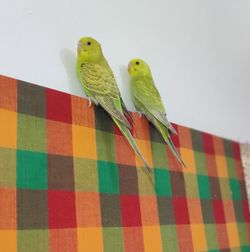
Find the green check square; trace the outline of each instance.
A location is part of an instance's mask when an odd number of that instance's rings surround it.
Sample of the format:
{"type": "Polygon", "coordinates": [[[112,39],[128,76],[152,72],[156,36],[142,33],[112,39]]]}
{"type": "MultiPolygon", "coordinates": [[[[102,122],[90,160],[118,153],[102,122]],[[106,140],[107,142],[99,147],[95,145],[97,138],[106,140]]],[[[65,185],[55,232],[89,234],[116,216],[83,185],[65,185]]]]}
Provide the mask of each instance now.
{"type": "Polygon", "coordinates": [[[211,199],[211,194],[209,178],[208,176],[198,175],[197,178],[199,190],[200,198],[205,199],[211,199]]]}
{"type": "Polygon", "coordinates": [[[96,130],[96,140],[97,146],[96,144],[97,150],[97,154],[98,160],[102,160],[115,163],[116,161],[116,156],[115,143],[114,134],[113,134],[98,130],[96,130]]]}
{"type": "Polygon", "coordinates": [[[207,175],[207,170],[206,163],[205,154],[203,152],[195,151],[194,152],[194,156],[196,168],[197,174],[206,175],[207,175]]]}
{"type": "Polygon", "coordinates": [[[235,179],[229,179],[229,183],[232,195],[233,200],[240,200],[241,198],[241,193],[239,183],[239,181],[235,179]]]}
{"type": "Polygon", "coordinates": [[[248,245],[249,244],[248,231],[249,233],[248,229],[248,225],[250,224],[246,223],[242,222],[243,223],[238,222],[237,224],[240,241],[240,244],[244,245],[248,245]]]}
{"type": "Polygon", "coordinates": [[[233,158],[227,157],[226,160],[227,165],[228,169],[228,174],[230,178],[238,179],[237,178],[236,168],[237,170],[236,166],[235,161],[233,158]]]}
{"type": "Polygon", "coordinates": [[[45,230],[18,230],[17,233],[17,251],[20,252],[49,252],[49,238],[48,231],[47,229],[45,230]]]}
{"type": "Polygon", "coordinates": [[[47,170],[47,158],[46,154],[42,153],[34,152],[27,151],[17,150],[17,188],[34,189],[48,189],[47,170]]]}
{"type": "Polygon", "coordinates": [[[229,185],[229,181],[228,178],[222,178],[222,176],[219,180],[221,195],[222,193],[222,199],[224,200],[228,200],[232,199],[231,193],[229,185]]]}
{"type": "Polygon", "coordinates": [[[138,182],[139,195],[155,195],[155,184],[153,180],[153,176],[151,175],[146,171],[140,167],[138,167],[136,168],[137,172],[138,182]]]}
{"type": "Polygon", "coordinates": [[[186,196],[186,197],[191,198],[199,198],[199,192],[197,180],[197,176],[193,174],[188,173],[184,173],[185,186],[186,196]]]}
{"type": "Polygon", "coordinates": [[[101,230],[103,230],[104,250],[104,251],[113,252],[118,252],[116,251],[122,252],[124,247],[123,240],[123,233],[122,228],[118,227],[105,227],[101,230]]]}
{"type": "Polygon", "coordinates": [[[17,116],[17,145],[18,149],[30,150],[31,151],[46,152],[46,120],[32,116],[25,115],[19,113],[17,116]]]}
{"type": "Polygon", "coordinates": [[[119,185],[118,168],[116,164],[108,162],[102,161],[98,161],[98,169],[99,185],[99,189],[101,193],[108,193],[115,194],[119,194],[119,185]]]}
{"type": "Polygon", "coordinates": [[[167,155],[166,148],[165,144],[154,142],[152,140],[151,145],[151,146],[153,161],[154,167],[162,168],[166,168],[167,166],[167,155]]]}
{"type": "Polygon", "coordinates": [[[76,191],[93,192],[99,192],[98,180],[98,176],[97,161],[95,160],[86,159],[82,158],[74,158],[74,171],[75,189],[76,191]]]}
{"type": "Polygon", "coordinates": [[[163,243],[162,242],[163,247],[163,251],[179,251],[178,243],[177,239],[176,226],[174,225],[162,225],[160,228],[161,232],[161,236],[163,243]]]}
{"type": "Polygon", "coordinates": [[[11,187],[13,188],[16,187],[16,150],[12,149],[10,149],[0,148],[0,188],[11,187]]]}
{"type": "Polygon", "coordinates": [[[219,248],[218,247],[217,235],[216,225],[214,224],[207,224],[203,225],[205,226],[205,231],[207,243],[207,247],[209,250],[210,251],[220,251],[215,249],[219,248]]]}
{"type": "Polygon", "coordinates": [[[250,245],[243,245],[245,246],[241,246],[241,252],[249,252],[250,250],[250,245]]]}
{"type": "Polygon", "coordinates": [[[171,186],[170,175],[168,171],[169,170],[164,169],[160,169],[156,168],[155,170],[154,168],[155,182],[155,186],[156,194],[159,196],[171,196],[172,194],[172,190],[171,186]]]}
{"type": "MultiPolygon", "coordinates": [[[[233,247],[235,248],[231,248],[230,251],[231,252],[237,252],[242,251],[241,248],[242,247],[233,247]]],[[[248,251],[249,251],[249,250],[248,249],[248,251]]]]}

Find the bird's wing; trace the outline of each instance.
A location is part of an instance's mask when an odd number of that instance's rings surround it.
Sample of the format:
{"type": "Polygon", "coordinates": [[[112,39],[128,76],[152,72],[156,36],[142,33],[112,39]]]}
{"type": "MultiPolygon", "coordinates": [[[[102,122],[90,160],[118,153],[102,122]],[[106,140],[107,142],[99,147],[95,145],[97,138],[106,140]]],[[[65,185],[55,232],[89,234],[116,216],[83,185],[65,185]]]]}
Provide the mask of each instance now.
{"type": "Polygon", "coordinates": [[[80,78],[85,89],[87,89],[89,93],[107,112],[118,120],[122,122],[123,124],[129,128],[131,127],[129,123],[125,117],[124,117],[121,105],[120,96],[119,90],[117,86],[113,75],[111,75],[109,71],[104,67],[98,64],[94,63],[87,63],[81,65],[79,73],[80,78]]]}
{"type": "Polygon", "coordinates": [[[85,63],[87,64],[82,64],[80,68],[80,77],[83,81],[84,85],[87,89],[95,94],[106,95],[108,95],[113,98],[118,98],[119,96],[119,91],[116,85],[115,84],[115,80],[114,78],[107,69],[100,65],[95,63],[85,63]]]}
{"type": "Polygon", "coordinates": [[[168,120],[166,116],[166,112],[162,101],[159,93],[154,84],[152,79],[145,79],[143,80],[139,80],[135,81],[137,82],[135,86],[138,87],[133,89],[133,94],[134,98],[146,108],[148,112],[149,112],[159,121],[169,129],[171,133],[177,134],[177,132],[176,131],[168,120]]]}
{"type": "MultiPolygon", "coordinates": [[[[124,114],[129,118],[132,123],[134,122],[132,117],[126,106],[120,93],[119,91],[119,93],[120,99],[124,114]]],[[[106,58],[103,57],[102,62],[101,60],[101,65],[104,66],[105,70],[106,68],[108,72],[109,72],[113,79],[115,79],[114,75],[111,68],[110,67],[106,59],[106,58]]],[[[114,85],[116,86],[117,90],[119,90],[118,86],[115,80],[114,85]]]]}

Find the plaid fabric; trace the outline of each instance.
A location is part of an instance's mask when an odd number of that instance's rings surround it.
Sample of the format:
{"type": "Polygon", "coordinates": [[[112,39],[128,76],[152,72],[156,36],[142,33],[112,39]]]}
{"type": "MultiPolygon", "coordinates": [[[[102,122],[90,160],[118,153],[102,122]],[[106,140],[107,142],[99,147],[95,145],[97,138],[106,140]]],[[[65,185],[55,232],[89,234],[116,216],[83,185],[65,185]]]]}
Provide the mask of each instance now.
{"type": "Polygon", "coordinates": [[[89,108],[85,99],[2,76],[0,80],[0,252],[94,252],[99,251],[112,252],[205,251],[250,251],[250,218],[238,143],[177,125],[173,125],[178,132],[178,137],[174,137],[174,141],[186,163],[188,168],[182,170],[156,130],[144,118],[140,119],[134,113],[135,128],[133,133],[146,158],[153,167],[153,183],[124,138],[106,113],[100,108],[92,106],[89,108]]]}

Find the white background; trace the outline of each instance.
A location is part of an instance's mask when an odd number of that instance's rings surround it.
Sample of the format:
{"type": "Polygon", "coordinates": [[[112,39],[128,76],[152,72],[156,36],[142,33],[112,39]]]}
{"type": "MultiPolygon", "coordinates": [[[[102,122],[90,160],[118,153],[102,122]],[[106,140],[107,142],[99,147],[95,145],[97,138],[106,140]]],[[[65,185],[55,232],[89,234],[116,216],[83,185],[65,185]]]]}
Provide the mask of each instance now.
{"type": "Polygon", "coordinates": [[[114,0],[70,0],[45,0],[41,1],[27,0],[0,0],[0,74],[6,75],[80,96],[84,95],[75,76],[75,68],[76,46],[78,39],[82,36],[93,36],[102,44],[103,50],[113,70],[125,101],[130,109],[134,110],[129,94],[129,79],[126,68],[129,60],[135,57],[140,57],[144,59],[150,64],[154,78],[166,106],[169,120],[176,123],[239,141],[250,141],[250,0],[128,0],[124,1],[114,0]]]}

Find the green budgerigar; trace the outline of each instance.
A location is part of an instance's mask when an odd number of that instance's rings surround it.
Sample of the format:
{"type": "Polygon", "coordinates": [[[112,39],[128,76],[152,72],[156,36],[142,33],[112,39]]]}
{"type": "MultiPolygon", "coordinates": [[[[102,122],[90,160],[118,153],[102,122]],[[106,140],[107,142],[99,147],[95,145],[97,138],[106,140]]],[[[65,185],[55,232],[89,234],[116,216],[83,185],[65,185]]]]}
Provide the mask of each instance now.
{"type": "Polygon", "coordinates": [[[126,138],[135,152],[140,156],[148,170],[148,171],[152,171],[149,166],[138,147],[130,131],[131,126],[124,114],[130,116],[121,97],[116,81],[111,69],[108,64],[102,52],[101,46],[95,39],[88,37],[84,37],[79,40],[78,44],[77,53],[77,59],[76,68],[78,77],[82,85],[83,89],[85,93],[89,98],[89,106],[92,100],[96,105],[99,105],[105,109],[109,114],[120,130],[126,138]]]}
{"type": "Polygon", "coordinates": [[[154,83],[149,66],[146,62],[137,58],[130,61],[128,66],[128,70],[131,77],[131,83],[130,87],[132,99],[135,106],[139,113],[143,113],[147,118],[157,129],[161,134],[163,138],[170,148],[174,155],[181,164],[185,166],[185,165],[180,155],[176,149],[170,137],[170,133],[177,134],[171,123],[167,120],[166,113],[164,106],[159,93],[154,83]]]}

